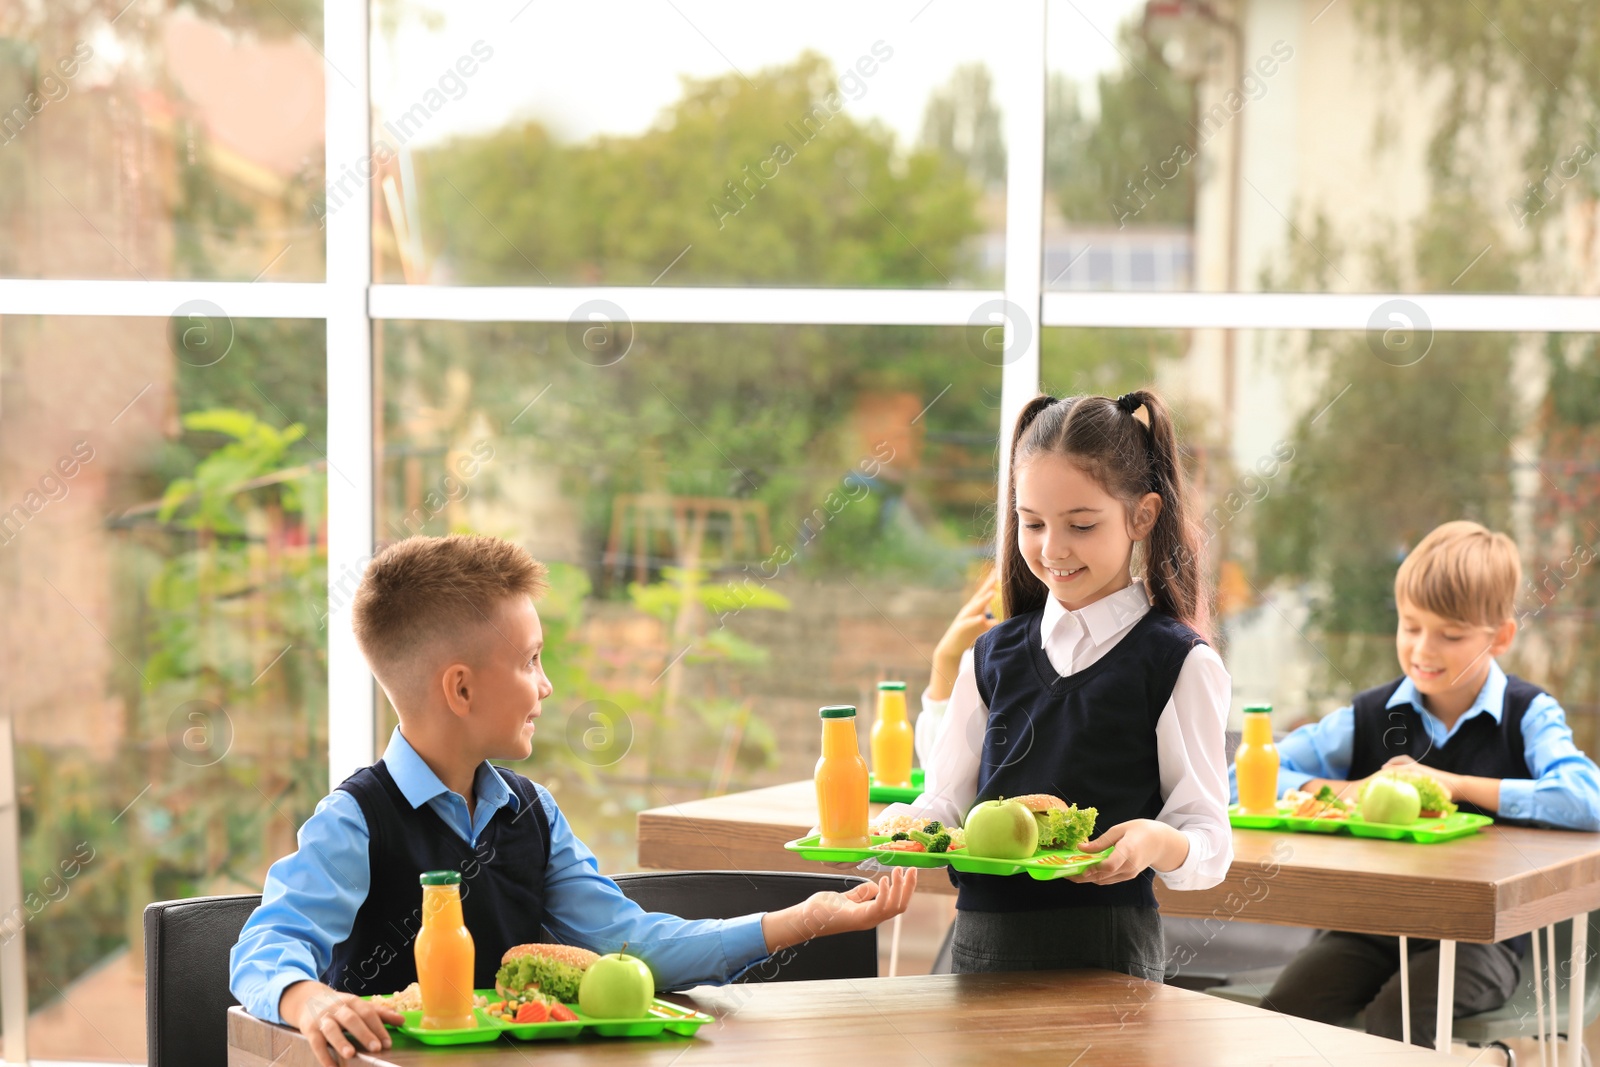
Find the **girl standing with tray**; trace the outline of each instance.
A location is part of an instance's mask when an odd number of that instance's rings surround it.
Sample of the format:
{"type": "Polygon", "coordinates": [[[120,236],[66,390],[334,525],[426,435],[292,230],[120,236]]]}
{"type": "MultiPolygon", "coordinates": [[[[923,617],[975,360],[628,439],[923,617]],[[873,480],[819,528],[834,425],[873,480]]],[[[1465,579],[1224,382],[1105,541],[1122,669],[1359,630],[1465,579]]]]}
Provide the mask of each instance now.
{"type": "Polygon", "coordinates": [[[1204,889],[1220,883],[1232,860],[1224,737],[1232,684],[1220,658],[1206,641],[1208,593],[1199,562],[1200,545],[1170,414],[1155,393],[1140,390],[1118,398],[1038,396],[1024,407],[1015,425],[999,572],[1007,619],[978,638],[972,662],[956,679],[941,736],[926,769],[925,791],[915,802],[886,809],[882,817],[913,813],[957,825],[979,801],[1044,793],[1099,812],[1099,835],[1081,846],[1086,853],[1117,847],[1105,861],[1074,878],[1052,881],[950,872],[959,892],[951,958],[956,973],[1096,967],[1161,982],[1166,967],[1162,930],[1152,886],[1156,873],[1172,889],[1204,889]]]}

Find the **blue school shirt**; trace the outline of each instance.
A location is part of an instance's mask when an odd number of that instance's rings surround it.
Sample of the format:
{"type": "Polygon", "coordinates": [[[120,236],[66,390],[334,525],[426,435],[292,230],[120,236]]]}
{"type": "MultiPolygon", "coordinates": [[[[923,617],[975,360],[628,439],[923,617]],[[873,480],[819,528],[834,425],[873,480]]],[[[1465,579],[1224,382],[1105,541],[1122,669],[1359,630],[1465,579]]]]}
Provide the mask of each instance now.
{"type": "MultiPolygon", "coordinates": [[[[281,1024],[278,1007],[283,990],[298,980],[316,980],[329,969],[335,947],[348,938],[358,912],[369,891],[369,831],[357,800],[347,792],[337,791],[322,800],[298,833],[299,849],[269,868],[261,904],[247,921],[230,955],[230,991],[253,1016],[281,1024]]],[[[545,935],[550,941],[581,946],[602,954],[616,952],[627,942],[630,953],[648,958],[663,990],[729,981],[769,956],[758,913],[727,920],[692,920],[646,911],[623,895],[615,882],[599,873],[595,856],[575,835],[547,790],[535,787],[550,826],[550,851],[545,876],[545,935]]],[[[475,777],[476,804],[470,819],[464,799],[447,788],[396,728],[381,760],[412,807],[429,806],[451,830],[473,846],[498,810],[508,804],[517,810],[522,801],[486,761],[475,777]]]]}
{"type": "MultiPolygon", "coordinates": [[[[1541,693],[1530,702],[1522,721],[1523,755],[1532,778],[1501,780],[1499,816],[1558,828],[1588,831],[1600,830],[1600,768],[1575,745],[1561,705],[1547,693],[1541,693]]],[[[1278,793],[1300,788],[1312,778],[1345,780],[1351,767],[1354,737],[1354,707],[1345,706],[1316,722],[1299,727],[1277,743],[1280,759],[1278,793]]],[[[1389,708],[1409,704],[1418,713],[1434,746],[1441,747],[1473,717],[1488,714],[1497,724],[1501,721],[1508,676],[1492,660],[1488,677],[1471,707],[1449,728],[1423,706],[1421,695],[1407,676],[1386,703],[1389,708]]],[[[1230,789],[1233,800],[1237,800],[1236,772],[1230,766],[1230,789]]]]}

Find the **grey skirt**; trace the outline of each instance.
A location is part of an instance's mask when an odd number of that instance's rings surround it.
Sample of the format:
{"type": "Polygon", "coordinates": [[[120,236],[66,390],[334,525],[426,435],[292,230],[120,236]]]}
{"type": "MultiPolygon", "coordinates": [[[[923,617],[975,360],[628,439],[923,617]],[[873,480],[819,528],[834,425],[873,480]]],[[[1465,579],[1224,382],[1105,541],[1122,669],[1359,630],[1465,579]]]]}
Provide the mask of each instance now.
{"type": "Polygon", "coordinates": [[[1012,912],[957,911],[952,942],[952,968],[955,973],[1093,968],[1114,971],[1158,982],[1163,981],[1165,968],[1164,936],[1158,909],[1123,905],[1119,906],[1088,906],[1012,912]]]}

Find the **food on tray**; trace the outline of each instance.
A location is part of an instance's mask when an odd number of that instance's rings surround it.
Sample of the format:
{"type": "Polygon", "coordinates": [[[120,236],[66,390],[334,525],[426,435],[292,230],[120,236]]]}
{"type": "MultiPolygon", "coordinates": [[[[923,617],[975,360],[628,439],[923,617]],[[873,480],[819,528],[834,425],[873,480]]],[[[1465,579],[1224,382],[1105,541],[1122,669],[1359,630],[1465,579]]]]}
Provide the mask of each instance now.
{"type": "Polygon", "coordinates": [[[870,829],[874,835],[891,837],[891,841],[871,847],[883,851],[918,851],[935,852],[956,851],[965,847],[965,832],[962,828],[946,826],[937,820],[930,820],[925,817],[900,815],[881,820],[870,829]],[[913,840],[922,848],[887,848],[886,845],[913,840]],[[942,847],[935,847],[938,839],[942,835],[948,839],[942,847]]]}
{"type": "Polygon", "coordinates": [[[1421,805],[1420,817],[1427,818],[1447,817],[1454,814],[1460,809],[1452,800],[1447,789],[1439,780],[1424,772],[1401,769],[1395,769],[1384,772],[1385,776],[1392,775],[1412,785],[1417,791],[1421,805]]]}
{"type": "Polygon", "coordinates": [[[888,841],[871,846],[871,850],[882,851],[912,852],[923,853],[929,851],[923,843],[903,837],[897,837],[888,841]]]}
{"type": "Polygon", "coordinates": [[[1417,788],[1409,781],[1391,772],[1374,776],[1363,789],[1359,801],[1359,814],[1362,819],[1369,822],[1402,825],[1409,825],[1419,818],[1422,808],[1422,802],[1417,788]]]}
{"type": "MultiPolygon", "coordinates": [[[[373,1003],[387,1006],[398,1012],[420,1011],[422,1007],[420,985],[414,981],[404,989],[392,994],[372,996],[373,1003]]],[[[474,1008],[485,1008],[488,1004],[488,997],[474,994],[473,1002],[474,1008]]]]}
{"type": "Polygon", "coordinates": [[[1001,798],[982,802],[973,807],[966,819],[968,850],[974,856],[999,859],[1022,859],[1032,856],[1039,844],[1039,827],[1032,810],[1017,800],[1001,798]]]}
{"type": "Polygon", "coordinates": [[[597,1018],[627,1019],[641,1018],[647,1015],[655,993],[654,977],[646,964],[636,957],[625,954],[626,944],[621,952],[602,956],[594,961],[584,973],[579,992],[579,1006],[586,1015],[597,1018]]]}
{"type": "Polygon", "coordinates": [[[1096,854],[1082,853],[1062,854],[1059,853],[1040,857],[1035,862],[1040,865],[1057,866],[1064,866],[1098,858],[1096,854]]]}
{"type": "Polygon", "coordinates": [[[1346,819],[1350,817],[1350,806],[1338,797],[1330,786],[1324,785],[1315,795],[1299,790],[1286,790],[1281,806],[1290,817],[1310,819],[1346,819]]]}
{"type": "Polygon", "coordinates": [[[547,999],[533,992],[513,996],[488,1004],[485,1009],[494,1018],[506,1023],[517,1024],[539,1023],[549,1021],[576,1021],[578,1016],[560,1002],[547,999]]]}
{"type": "Polygon", "coordinates": [[[1098,813],[1093,807],[1079,809],[1076,805],[1068,805],[1063,799],[1047,794],[1033,794],[1014,799],[1032,812],[1038,826],[1038,850],[1051,850],[1075,849],[1092,836],[1098,813]]]}
{"type": "Polygon", "coordinates": [[[574,946],[535,943],[515,946],[507,950],[496,975],[495,986],[497,994],[508,998],[536,991],[544,999],[566,1002],[576,1002],[584,973],[599,958],[596,953],[574,946]]]}

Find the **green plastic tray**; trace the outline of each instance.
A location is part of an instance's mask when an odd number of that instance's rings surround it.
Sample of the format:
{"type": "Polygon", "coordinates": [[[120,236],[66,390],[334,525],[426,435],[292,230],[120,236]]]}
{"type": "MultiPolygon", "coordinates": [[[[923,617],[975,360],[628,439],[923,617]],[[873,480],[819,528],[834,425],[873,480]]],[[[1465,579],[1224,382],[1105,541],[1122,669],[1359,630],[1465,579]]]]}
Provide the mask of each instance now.
{"type": "MultiPolygon", "coordinates": [[[[390,1025],[389,1029],[422,1044],[444,1046],[493,1042],[503,1036],[525,1040],[540,1040],[577,1037],[580,1033],[591,1033],[603,1037],[647,1037],[670,1033],[692,1037],[701,1026],[716,1021],[711,1016],[655,998],[647,1016],[629,1019],[599,1019],[586,1015],[575,1005],[567,1005],[579,1018],[574,1021],[548,1021],[541,1023],[507,1023],[489,1016],[483,1009],[475,1009],[479,1027],[447,1030],[425,1030],[420,1027],[421,1011],[404,1012],[405,1022],[399,1026],[390,1025]]],[[[474,991],[492,1002],[501,998],[493,989],[474,991]]]]}
{"type": "Polygon", "coordinates": [[[508,1028],[506,1024],[493,1019],[483,1009],[473,1009],[479,1025],[473,1028],[443,1029],[423,1029],[420,1025],[422,1014],[420,1010],[402,1012],[405,1022],[401,1025],[388,1024],[388,1028],[422,1044],[448,1046],[493,1042],[508,1028]]]}
{"type": "MultiPolygon", "coordinates": [[[[1038,852],[1027,860],[1001,860],[968,855],[964,850],[944,853],[892,852],[876,851],[870,848],[822,848],[819,834],[786,842],[785,848],[807,859],[822,862],[858,863],[870,858],[888,866],[909,866],[921,868],[950,867],[965,873],[1012,875],[1025,873],[1038,880],[1052,880],[1076,875],[1100,863],[1114,851],[1114,846],[1091,856],[1072,850],[1038,852]]],[[[891,839],[887,836],[872,836],[871,844],[880,844],[891,839]]]]}
{"type": "Polygon", "coordinates": [[[1408,825],[1369,822],[1356,817],[1345,819],[1316,819],[1296,818],[1285,815],[1243,815],[1235,805],[1229,809],[1230,824],[1236,828],[1284,830],[1295,832],[1323,833],[1428,844],[1444,842],[1468,836],[1493,823],[1493,818],[1483,815],[1460,812],[1441,818],[1424,818],[1408,825]]]}
{"type": "Polygon", "coordinates": [[[911,772],[911,785],[907,787],[883,786],[876,784],[875,776],[869,774],[869,800],[874,803],[908,803],[914,801],[923,791],[925,773],[923,768],[913,768],[911,772]]]}

